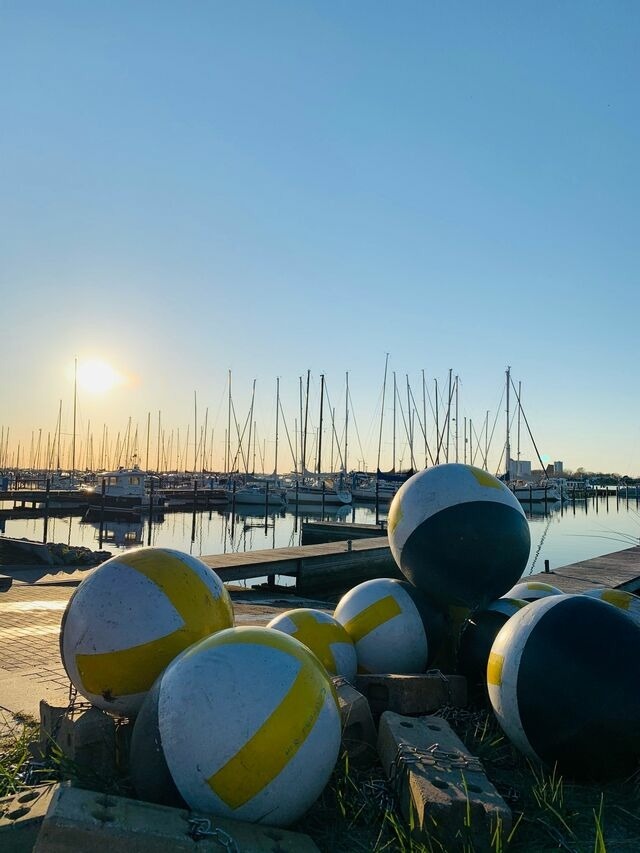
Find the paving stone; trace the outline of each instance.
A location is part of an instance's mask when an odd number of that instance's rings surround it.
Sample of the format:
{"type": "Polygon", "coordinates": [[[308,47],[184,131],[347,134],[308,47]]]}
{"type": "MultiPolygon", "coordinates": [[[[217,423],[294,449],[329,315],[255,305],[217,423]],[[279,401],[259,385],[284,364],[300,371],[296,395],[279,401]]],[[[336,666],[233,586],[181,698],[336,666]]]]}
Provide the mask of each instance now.
{"type": "Polygon", "coordinates": [[[377,759],[376,743],[377,739],[377,732],[367,699],[360,693],[344,677],[336,677],[332,679],[337,693],[342,720],[342,752],[346,752],[350,765],[363,768],[372,765],[377,759]]]}
{"type": "Polygon", "coordinates": [[[36,786],[24,790],[12,795],[0,799],[0,850],[10,853],[30,853],[33,849],[39,831],[57,785],[50,784],[36,786]]]}
{"type": "Polygon", "coordinates": [[[459,675],[444,675],[437,670],[422,674],[411,674],[405,675],[389,674],[357,675],[355,686],[368,700],[374,719],[378,718],[383,712],[388,710],[407,715],[429,713],[443,706],[463,707],[467,701],[467,688],[466,679],[459,675]]]}
{"type": "Polygon", "coordinates": [[[408,717],[386,711],[379,720],[378,751],[382,765],[393,786],[403,816],[413,828],[412,833],[417,840],[426,841],[431,835],[448,850],[491,850],[492,833],[501,826],[504,840],[512,826],[511,811],[487,777],[480,761],[470,753],[445,720],[436,716],[408,717]]]}
{"type": "Polygon", "coordinates": [[[187,811],[74,788],[63,785],[58,788],[52,800],[34,848],[34,853],[125,853],[221,853],[224,849],[238,853],[318,853],[318,848],[308,836],[281,829],[197,814],[187,811]]]}

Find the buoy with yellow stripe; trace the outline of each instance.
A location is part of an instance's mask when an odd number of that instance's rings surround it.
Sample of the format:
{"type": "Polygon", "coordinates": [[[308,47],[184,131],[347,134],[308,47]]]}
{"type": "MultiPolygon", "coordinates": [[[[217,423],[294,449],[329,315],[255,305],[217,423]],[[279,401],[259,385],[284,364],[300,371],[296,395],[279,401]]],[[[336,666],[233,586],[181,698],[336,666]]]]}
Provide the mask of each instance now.
{"type": "Polygon", "coordinates": [[[505,599],[519,599],[530,602],[549,596],[562,594],[562,590],[548,583],[536,581],[521,581],[512,587],[503,597],[505,599]]]}
{"type": "Polygon", "coordinates": [[[147,692],[159,674],[178,654],[198,640],[233,625],[233,611],[229,594],[218,576],[199,559],[176,550],[154,547],[129,550],[106,561],[79,585],[67,605],[61,625],[60,646],[62,661],[69,678],[80,694],[97,707],[119,715],[132,716],[137,713],[147,692]]]}
{"type": "Polygon", "coordinates": [[[465,464],[447,463],[424,470],[414,475],[401,486],[391,504],[388,517],[389,542],[394,559],[406,578],[432,600],[443,606],[455,605],[473,608],[489,603],[504,594],[521,576],[526,566],[530,550],[530,534],[527,519],[518,500],[505,484],[484,470],[465,464]]]}
{"type": "Polygon", "coordinates": [[[640,596],[634,594],[623,590],[612,588],[596,588],[583,592],[582,594],[599,599],[620,609],[628,615],[636,624],[640,625],[640,596]]]}
{"type": "Polygon", "coordinates": [[[528,756],[558,770],[561,774],[581,778],[612,778],[634,772],[640,754],[640,628],[620,610],[592,597],[560,594],[543,598],[531,603],[510,618],[499,632],[491,649],[487,669],[489,697],[500,726],[518,749],[528,756]]]}
{"type": "Polygon", "coordinates": [[[352,682],[357,672],[357,657],[353,641],[342,625],[330,613],[312,608],[299,608],[284,612],[270,621],[267,626],[295,637],[314,653],[332,676],[342,676],[352,682]]]}
{"type": "Polygon", "coordinates": [[[262,627],[239,627],[222,631],[193,645],[170,664],[149,693],[134,727],[131,750],[131,777],[138,796],[146,800],[169,804],[183,801],[192,809],[232,818],[281,826],[290,824],[303,815],[321,793],[335,766],[341,743],[341,721],[336,694],[328,674],[316,657],[302,643],[286,633],[262,627]]]}
{"type": "Polygon", "coordinates": [[[525,600],[501,598],[485,607],[472,613],[466,621],[460,634],[458,653],[458,671],[466,676],[470,690],[481,688],[484,694],[486,690],[486,672],[490,651],[497,635],[508,619],[528,605],[525,600]]]}
{"type": "Polygon", "coordinates": [[[362,673],[388,673],[403,674],[424,672],[442,638],[444,619],[410,583],[393,579],[378,578],[364,582],[353,588],[341,598],[334,612],[335,619],[342,624],[354,643],[358,661],[358,671],[362,673]]]}

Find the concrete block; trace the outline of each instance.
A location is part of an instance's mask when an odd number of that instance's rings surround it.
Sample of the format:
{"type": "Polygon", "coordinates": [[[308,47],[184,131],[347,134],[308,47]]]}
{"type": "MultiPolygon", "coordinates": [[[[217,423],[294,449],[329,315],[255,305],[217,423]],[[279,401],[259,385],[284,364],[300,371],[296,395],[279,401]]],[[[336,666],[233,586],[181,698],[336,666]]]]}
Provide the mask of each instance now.
{"type": "Polygon", "coordinates": [[[491,844],[493,832],[502,830],[504,840],[512,827],[511,811],[488,778],[480,761],[472,755],[446,722],[437,716],[411,717],[385,712],[380,719],[378,738],[378,751],[382,765],[393,786],[402,814],[409,824],[416,839],[424,841],[434,837],[448,850],[471,849],[481,851],[494,849],[491,844]]]}
{"type": "Polygon", "coordinates": [[[68,771],[72,776],[86,776],[90,779],[108,781],[125,772],[128,759],[128,741],[132,725],[93,707],[77,709],[53,706],[42,700],[40,704],[40,751],[43,756],[50,755],[52,750],[57,746],[66,760],[62,762],[62,772],[68,771]]]}
{"type": "Polygon", "coordinates": [[[276,828],[193,813],[187,811],[74,788],[64,785],[59,787],[52,799],[34,848],[34,853],[157,853],[220,853],[224,849],[234,853],[318,853],[318,848],[308,836],[276,828]]]}
{"type": "Polygon", "coordinates": [[[12,853],[31,853],[54,791],[57,786],[51,784],[35,786],[0,799],[0,850],[12,853]]]}
{"type": "Polygon", "coordinates": [[[374,719],[387,710],[406,715],[430,713],[443,706],[464,707],[467,702],[467,688],[466,679],[459,675],[443,675],[438,669],[422,674],[411,674],[405,675],[389,674],[357,675],[355,686],[368,700],[374,719]]]}
{"type": "Polygon", "coordinates": [[[337,693],[342,720],[342,753],[346,752],[350,764],[362,768],[370,766],[377,760],[376,744],[377,740],[377,732],[367,699],[360,693],[343,677],[336,677],[332,679],[337,693]]]}

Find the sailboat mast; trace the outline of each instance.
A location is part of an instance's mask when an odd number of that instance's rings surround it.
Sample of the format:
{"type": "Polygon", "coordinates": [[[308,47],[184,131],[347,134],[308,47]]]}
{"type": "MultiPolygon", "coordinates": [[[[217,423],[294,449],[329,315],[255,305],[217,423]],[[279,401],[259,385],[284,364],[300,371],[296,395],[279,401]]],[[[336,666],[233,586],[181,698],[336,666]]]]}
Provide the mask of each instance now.
{"type": "Polygon", "coordinates": [[[71,476],[73,481],[75,474],[76,435],[77,400],[77,358],[74,359],[74,392],[73,415],[73,425],[72,448],[72,472],[71,476]]]}
{"type": "Polygon", "coordinates": [[[310,374],[310,370],[307,371],[306,392],[305,407],[304,422],[304,426],[302,438],[302,460],[301,458],[302,470],[301,474],[303,482],[304,484],[306,461],[306,441],[307,437],[308,415],[309,392],[310,374]]]}
{"type": "Polygon", "coordinates": [[[506,435],[505,458],[506,478],[508,482],[510,478],[510,459],[511,455],[510,442],[510,366],[508,366],[506,370],[506,435]]]}
{"type": "Polygon", "coordinates": [[[377,458],[377,472],[379,472],[380,468],[381,445],[385,403],[386,391],[387,371],[388,365],[389,353],[386,353],[382,396],[381,415],[379,432],[379,436],[377,458]]]}
{"type": "Polygon", "coordinates": [[[276,408],[275,431],[275,445],[274,468],[274,475],[277,479],[278,458],[279,418],[280,395],[279,394],[279,377],[277,377],[276,384],[276,408]]]}
{"type": "Polygon", "coordinates": [[[392,443],[392,471],[395,471],[396,449],[396,405],[397,391],[396,374],[393,370],[393,420],[392,443]]]}
{"type": "Polygon", "coordinates": [[[520,447],[521,425],[521,381],[519,381],[518,386],[518,411],[517,434],[517,463],[516,474],[519,475],[520,473],[520,447]]]}
{"type": "Polygon", "coordinates": [[[348,407],[349,393],[349,375],[347,370],[346,375],[345,407],[345,439],[344,462],[344,468],[345,474],[348,470],[347,460],[348,446],[348,419],[349,411],[348,407]]]}
{"type": "Polygon", "coordinates": [[[320,407],[318,441],[318,452],[317,471],[319,478],[321,475],[322,468],[321,464],[322,444],[323,411],[324,387],[324,374],[320,374],[321,384],[320,407]]]}

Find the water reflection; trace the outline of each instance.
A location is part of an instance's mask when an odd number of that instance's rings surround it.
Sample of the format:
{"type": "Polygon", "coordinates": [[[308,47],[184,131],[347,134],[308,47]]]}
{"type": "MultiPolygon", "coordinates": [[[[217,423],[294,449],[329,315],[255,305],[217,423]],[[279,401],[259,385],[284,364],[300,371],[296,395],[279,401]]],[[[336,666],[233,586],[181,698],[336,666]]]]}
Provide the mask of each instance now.
{"type": "MultiPolygon", "coordinates": [[[[320,508],[301,507],[298,516],[288,508],[271,509],[266,516],[262,507],[238,506],[234,512],[218,508],[168,513],[163,516],[103,520],[102,547],[114,553],[127,548],[144,544],[175,548],[198,556],[296,546],[301,543],[302,525],[323,519],[339,523],[375,524],[375,508],[369,505],[326,508],[324,516],[320,508]]],[[[565,503],[524,503],[523,508],[529,521],[532,544],[526,573],[542,570],[547,559],[553,568],[640,544],[640,509],[635,495],[627,500],[614,496],[565,503]]],[[[80,517],[58,517],[50,516],[45,540],[100,550],[100,520],[83,521],[80,517]]],[[[42,541],[45,534],[44,518],[8,518],[4,520],[5,536],[42,541]]],[[[386,513],[380,512],[383,521],[386,513]]]]}

